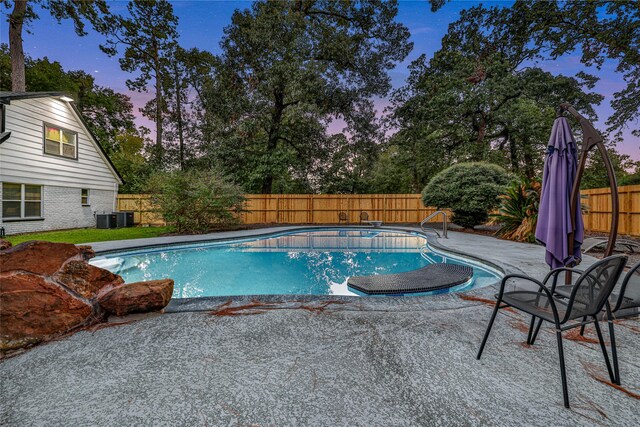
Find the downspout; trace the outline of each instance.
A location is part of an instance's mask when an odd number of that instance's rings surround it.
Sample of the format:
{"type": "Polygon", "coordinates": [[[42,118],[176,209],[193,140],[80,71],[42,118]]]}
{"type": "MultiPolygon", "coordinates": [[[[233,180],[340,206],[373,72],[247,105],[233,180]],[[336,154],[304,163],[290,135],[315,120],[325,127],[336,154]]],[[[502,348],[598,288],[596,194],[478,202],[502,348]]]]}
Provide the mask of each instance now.
{"type": "Polygon", "coordinates": [[[117,204],[118,190],[119,189],[118,184],[116,181],[114,184],[114,193],[113,204],[113,208],[112,212],[117,212],[117,208],[118,208],[117,204]]]}

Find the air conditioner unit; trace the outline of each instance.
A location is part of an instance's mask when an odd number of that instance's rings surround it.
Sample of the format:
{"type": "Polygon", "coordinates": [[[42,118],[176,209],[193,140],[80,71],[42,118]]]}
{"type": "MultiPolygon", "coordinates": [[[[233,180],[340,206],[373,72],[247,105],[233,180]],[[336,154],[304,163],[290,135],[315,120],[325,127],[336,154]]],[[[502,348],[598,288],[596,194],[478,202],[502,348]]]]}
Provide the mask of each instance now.
{"type": "Polygon", "coordinates": [[[96,228],[101,229],[108,229],[117,227],[117,214],[96,214],[96,228]]]}
{"type": "Polygon", "coordinates": [[[132,212],[114,212],[115,215],[117,215],[117,226],[118,228],[125,227],[132,227],[134,224],[134,213],[132,212]]]}

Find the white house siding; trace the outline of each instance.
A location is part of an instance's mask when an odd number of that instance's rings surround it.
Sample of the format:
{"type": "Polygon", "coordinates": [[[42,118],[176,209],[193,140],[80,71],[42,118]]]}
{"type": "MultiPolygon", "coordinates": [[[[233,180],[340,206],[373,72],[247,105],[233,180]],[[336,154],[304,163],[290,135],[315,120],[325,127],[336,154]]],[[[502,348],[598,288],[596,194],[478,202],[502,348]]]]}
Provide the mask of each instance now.
{"type": "Polygon", "coordinates": [[[95,145],[92,138],[75,114],[70,105],[54,97],[43,97],[28,99],[13,99],[6,107],[5,120],[5,130],[12,133],[8,140],[0,144],[0,182],[42,185],[43,189],[43,220],[3,220],[0,209],[0,224],[8,235],[26,232],[96,226],[94,213],[113,212],[120,180],[114,173],[103,154],[95,145]],[[55,125],[77,133],[77,160],[47,155],[43,153],[43,129],[44,123],[55,125]],[[81,189],[90,189],[90,206],[81,206],[81,189]]]}
{"type": "MultiPolygon", "coordinates": [[[[43,219],[28,221],[22,220],[1,222],[0,226],[4,228],[7,235],[31,232],[75,228],[94,227],[96,223],[94,213],[112,212],[114,208],[116,193],[112,191],[90,189],[90,206],[81,206],[81,189],[69,187],[43,186],[43,219]]],[[[0,200],[2,192],[2,186],[0,186],[0,200]]]]}
{"type": "Polygon", "coordinates": [[[68,104],[55,98],[15,99],[6,108],[6,131],[11,132],[10,138],[0,145],[0,181],[33,184],[49,185],[66,187],[87,188],[112,191],[118,181],[99,151],[68,104]],[[78,133],[78,159],[69,159],[43,154],[43,126],[44,122],[59,126],[78,133]]]}

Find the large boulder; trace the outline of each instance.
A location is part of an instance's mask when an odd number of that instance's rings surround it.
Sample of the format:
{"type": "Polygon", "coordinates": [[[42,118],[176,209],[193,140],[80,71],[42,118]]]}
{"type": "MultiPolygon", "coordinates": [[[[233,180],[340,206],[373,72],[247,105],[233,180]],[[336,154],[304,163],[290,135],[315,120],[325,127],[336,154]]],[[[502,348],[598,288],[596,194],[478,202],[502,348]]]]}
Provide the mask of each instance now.
{"type": "Polygon", "coordinates": [[[40,276],[30,273],[17,272],[10,275],[4,275],[0,280],[0,342],[0,349],[4,350],[21,347],[44,340],[89,322],[94,309],[91,304],[70,294],[63,287],[40,276]]]}
{"type": "Polygon", "coordinates": [[[159,281],[141,282],[126,285],[121,277],[104,269],[88,264],[87,260],[95,255],[91,247],[62,243],[31,241],[0,251],[0,351],[27,346],[102,320],[109,314],[120,315],[159,310],[168,304],[173,290],[173,281],[168,279],[159,281]]]}
{"type": "Polygon", "coordinates": [[[173,293],[174,281],[169,279],[158,280],[125,284],[114,289],[105,294],[98,301],[98,305],[107,312],[119,316],[141,312],[158,311],[165,307],[169,302],[173,293]]]}

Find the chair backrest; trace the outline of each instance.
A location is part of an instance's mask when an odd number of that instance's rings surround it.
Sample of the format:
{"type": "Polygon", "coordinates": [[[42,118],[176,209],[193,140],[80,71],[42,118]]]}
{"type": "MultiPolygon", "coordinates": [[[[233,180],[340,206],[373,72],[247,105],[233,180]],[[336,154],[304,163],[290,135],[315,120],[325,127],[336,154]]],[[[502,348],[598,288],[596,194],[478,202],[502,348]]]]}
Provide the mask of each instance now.
{"type": "Polygon", "coordinates": [[[344,212],[339,212],[338,217],[339,215],[339,221],[344,221],[342,220],[346,221],[347,219],[347,214],[344,212]]]}
{"type": "Polygon", "coordinates": [[[617,299],[614,303],[613,312],[623,309],[629,308],[640,307],[640,261],[630,269],[626,274],[621,285],[619,294],[617,299]]]}
{"type": "Polygon", "coordinates": [[[361,221],[365,221],[369,219],[369,216],[367,212],[364,211],[360,213],[360,219],[361,221]]]}
{"type": "Polygon", "coordinates": [[[611,294],[627,262],[627,257],[623,255],[615,255],[599,261],[594,264],[583,273],[577,280],[567,304],[567,308],[565,316],[561,323],[577,318],[585,316],[594,316],[601,311],[611,294]]]}

